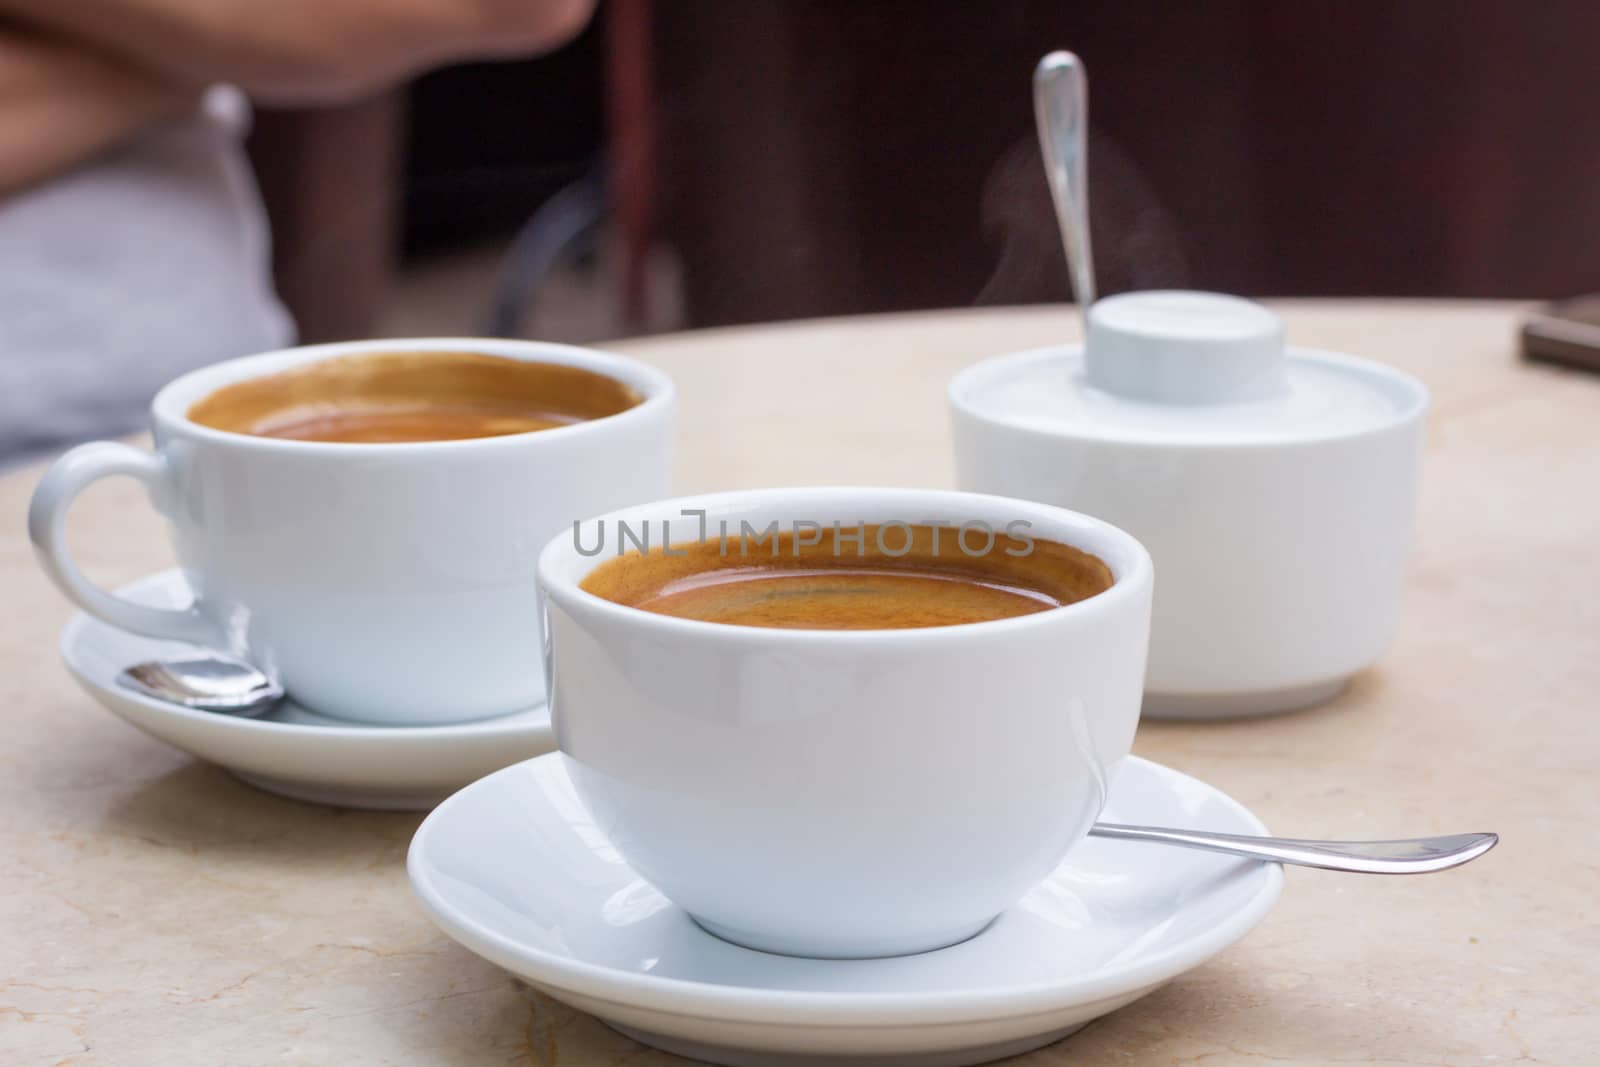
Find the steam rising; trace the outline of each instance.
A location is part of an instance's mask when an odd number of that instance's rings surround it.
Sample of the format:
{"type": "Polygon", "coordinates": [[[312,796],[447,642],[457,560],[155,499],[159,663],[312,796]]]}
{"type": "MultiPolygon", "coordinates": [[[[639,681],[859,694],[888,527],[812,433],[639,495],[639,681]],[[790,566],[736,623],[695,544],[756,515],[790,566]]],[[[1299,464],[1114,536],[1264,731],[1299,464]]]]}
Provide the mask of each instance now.
{"type": "MultiPolygon", "coordinates": [[[[1071,288],[1038,143],[1029,136],[1008,147],[988,174],[981,197],[981,221],[985,239],[999,249],[998,265],[975,299],[976,304],[1008,304],[1071,300],[1071,288]]],[[[1100,295],[1126,290],[1192,286],[1189,265],[1177,225],[1135,162],[1103,135],[1092,133],[1089,147],[1091,224],[1100,295]]]]}

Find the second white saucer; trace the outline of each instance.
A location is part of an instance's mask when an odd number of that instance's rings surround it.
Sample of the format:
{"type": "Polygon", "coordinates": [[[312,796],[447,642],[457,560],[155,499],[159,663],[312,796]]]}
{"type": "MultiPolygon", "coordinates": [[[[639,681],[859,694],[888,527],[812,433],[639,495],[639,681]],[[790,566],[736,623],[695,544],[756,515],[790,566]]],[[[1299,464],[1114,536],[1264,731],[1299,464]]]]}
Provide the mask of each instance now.
{"type": "MultiPolygon", "coordinates": [[[[548,710],[543,706],[487,720],[429,727],[387,727],[331,719],[287,700],[255,719],[189,709],[132,691],[115,683],[117,674],[132,663],[193,653],[193,646],[132,635],[79,613],[67,624],[60,641],[60,653],[72,675],[99,703],[141,730],[200,759],[224,767],[243,780],[262,789],[299,800],[346,807],[425,810],[464,785],[501,768],[555,749],[548,710]]],[[[119,591],[124,596],[155,606],[180,606],[187,601],[187,587],[178,571],[154,574],[119,591]]]]}
{"type": "MultiPolygon", "coordinates": [[[[708,934],[626,866],[579,802],[558,753],[492,774],[442,803],[420,826],[407,856],[411,883],[428,914],[455,940],[541,989],[646,1044],[711,1062],[746,1067],[796,1067],[831,1064],[957,1067],[1022,1052],[1058,1039],[1201,963],[1247,933],[1276,902],[1283,880],[1278,866],[1176,849],[1098,839],[1081,841],[1052,876],[975,938],[949,948],[912,956],[859,960],[801,959],[744,949],[708,934]]],[[[1266,828],[1240,804],[1202,782],[1148,761],[1130,757],[1116,773],[1106,820],[1260,835],[1266,828]]]]}

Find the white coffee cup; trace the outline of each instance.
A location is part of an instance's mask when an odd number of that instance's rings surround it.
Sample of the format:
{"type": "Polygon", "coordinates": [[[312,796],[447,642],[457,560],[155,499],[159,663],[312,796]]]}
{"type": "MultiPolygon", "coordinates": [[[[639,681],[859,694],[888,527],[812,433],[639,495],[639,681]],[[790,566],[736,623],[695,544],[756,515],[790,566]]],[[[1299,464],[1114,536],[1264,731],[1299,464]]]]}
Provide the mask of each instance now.
{"type": "Polygon", "coordinates": [[[546,605],[552,718],[574,782],[599,827],[637,871],[711,932],[749,947],[802,956],[859,957],[913,953],[953,943],[975,934],[1052,870],[1100,813],[1108,777],[1128,752],[1136,726],[1148,635],[1152,572],[1148,555],[1134,538],[1096,519],[1040,504],[972,494],[901,489],[821,488],[736,492],[666,501],[606,515],[552,541],[538,568],[546,605]],[[1023,520],[1029,535],[1075,546],[1104,560],[1115,577],[1110,589],[1068,606],[996,621],[919,629],[832,631],[747,627],[665,616],[605,600],[579,587],[593,569],[631,544],[621,530],[648,530],[652,545],[698,540],[705,534],[794,523],[841,524],[908,522],[986,523],[996,531],[1023,520]]]}
{"type": "Polygon", "coordinates": [[[647,365],[612,354],[566,346],[489,338],[366,341],[301,347],[228,361],[182,376],[161,390],[152,403],[153,453],[111,441],[83,445],[63,455],[45,474],[33,496],[28,525],[41,565],[65,594],[86,612],[126,631],[233,651],[280,679],[294,698],[325,715],[392,725],[438,724],[511,713],[541,703],[545,694],[536,585],[537,555],[544,543],[582,516],[663,495],[668,484],[675,397],[671,379],[647,365]],[[216,430],[188,419],[190,405],[225,386],[304,364],[353,354],[430,351],[475,353],[581,367],[626,383],[645,399],[619,414],[533,433],[438,442],[358,444],[281,439],[216,430]],[[119,474],[144,482],[154,506],[168,519],[176,554],[195,601],[184,611],[143,606],[101,589],[83,575],[67,553],[63,530],[72,500],[90,483],[119,474]]]}

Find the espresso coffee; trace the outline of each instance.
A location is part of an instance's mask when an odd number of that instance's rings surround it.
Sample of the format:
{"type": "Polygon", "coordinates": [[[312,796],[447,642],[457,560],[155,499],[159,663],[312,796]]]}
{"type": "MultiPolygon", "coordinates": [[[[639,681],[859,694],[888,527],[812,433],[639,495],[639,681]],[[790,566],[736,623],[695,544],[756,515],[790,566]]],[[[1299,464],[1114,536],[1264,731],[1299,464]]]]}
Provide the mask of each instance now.
{"type": "Polygon", "coordinates": [[[581,582],[582,589],[613,602],[665,615],[743,626],[835,630],[924,628],[988,621],[1046,611],[1109,590],[1114,578],[1104,561],[1078,549],[1049,540],[972,531],[965,538],[953,527],[891,524],[776,532],[760,539],[735,535],[645,552],[633,551],[602,563],[581,582]]]}
{"type": "Polygon", "coordinates": [[[308,441],[368,443],[443,441],[532,432],[617,414],[641,403],[641,396],[624,383],[579,367],[464,352],[369,353],[337,357],[226,386],[197,402],[187,412],[189,419],[203,426],[242,434],[308,441]]]}

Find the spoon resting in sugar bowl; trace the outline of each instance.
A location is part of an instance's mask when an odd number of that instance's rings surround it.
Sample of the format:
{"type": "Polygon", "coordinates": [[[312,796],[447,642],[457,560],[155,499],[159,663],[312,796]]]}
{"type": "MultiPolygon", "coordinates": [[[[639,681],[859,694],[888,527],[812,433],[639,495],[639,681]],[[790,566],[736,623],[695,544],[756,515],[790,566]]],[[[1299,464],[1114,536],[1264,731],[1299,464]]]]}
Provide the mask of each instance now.
{"type": "Polygon", "coordinates": [[[1074,293],[1087,337],[1089,310],[1097,298],[1090,234],[1087,151],[1088,129],[1086,74],[1081,60],[1071,52],[1055,51],[1042,58],[1033,75],[1034,106],[1038,137],[1074,293]]]}

